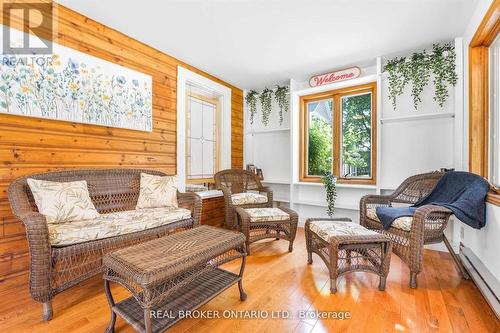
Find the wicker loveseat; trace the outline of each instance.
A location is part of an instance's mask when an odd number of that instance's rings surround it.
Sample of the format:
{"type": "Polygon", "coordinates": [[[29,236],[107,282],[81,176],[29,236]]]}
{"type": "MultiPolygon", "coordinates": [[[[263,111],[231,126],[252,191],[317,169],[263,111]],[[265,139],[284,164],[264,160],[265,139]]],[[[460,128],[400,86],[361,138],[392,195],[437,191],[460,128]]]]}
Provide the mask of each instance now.
{"type": "Polygon", "coordinates": [[[401,217],[395,220],[391,226],[386,231],[376,215],[376,207],[383,206],[392,206],[414,204],[432,191],[444,173],[440,172],[432,172],[408,177],[391,195],[368,195],[363,197],[360,202],[360,224],[367,228],[384,234],[390,237],[393,242],[393,252],[397,255],[410,267],[410,288],[417,288],[417,275],[422,271],[423,263],[423,245],[444,242],[444,230],[452,213],[449,209],[434,205],[425,205],[418,208],[413,217],[401,217]]]}
{"type": "Polygon", "coordinates": [[[90,169],[86,170],[73,170],[36,174],[16,179],[10,186],[8,190],[8,195],[13,213],[25,224],[30,254],[30,276],[29,280],[30,292],[33,299],[43,304],[43,320],[50,320],[52,316],[52,298],[57,294],[75,285],[84,280],[102,272],[102,256],[108,252],[169,234],[175,231],[191,228],[200,224],[201,206],[201,199],[194,193],[177,193],[177,199],[180,207],[179,211],[186,213],[181,218],[166,220],[160,225],[150,228],[148,224],[142,226],[142,230],[109,237],[98,237],[94,240],[61,246],[54,246],[51,241],[53,236],[49,232],[49,226],[44,216],[38,212],[33,196],[27,182],[28,178],[61,182],[68,182],[86,179],[91,199],[99,213],[110,215],[134,211],[139,194],[141,173],[146,173],[154,175],[165,175],[161,172],[150,170],[128,169],[90,169]]]}
{"type": "Polygon", "coordinates": [[[234,222],[236,217],[235,212],[235,207],[246,208],[258,208],[273,207],[273,193],[271,189],[262,185],[258,176],[254,173],[246,170],[238,169],[228,169],[216,173],[214,177],[216,188],[222,191],[224,195],[225,209],[225,227],[231,229],[235,227],[234,222]]]}

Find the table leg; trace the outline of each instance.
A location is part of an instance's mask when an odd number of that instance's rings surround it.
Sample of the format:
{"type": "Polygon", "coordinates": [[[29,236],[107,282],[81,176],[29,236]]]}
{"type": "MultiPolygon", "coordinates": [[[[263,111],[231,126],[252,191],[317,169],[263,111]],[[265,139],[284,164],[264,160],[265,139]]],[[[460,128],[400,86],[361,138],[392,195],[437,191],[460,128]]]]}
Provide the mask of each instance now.
{"type": "Polygon", "coordinates": [[[114,311],[113,312],[113,307],[115,304],[113,297],[111,293],[109,284],[109,280],[104,280],[104,285],[105,293],[109,307],[110,307],[111,315],[110,321],[108,326],[105,332],[108,333],[113,333],[116,320],[116,315],[114,311]]]}
{"type": "Polygon", "coordinates": [[[240,294],[240,300],[242,301],[246,300],[247,296],[248,295],[244,292],[242,283],[243,275],[246,263],[246,254],[243,254],[242,258],[242,262],[239,275],[240,279],[238,282],[238,286],[240,294]]]}
{"type": "Polygon", "coordinates": [[[145,332],[148,333],[152,333],[152,328],[151,315],[151,311],[149,308],[145,308],[144,311],[144,318],[145,332]]]}

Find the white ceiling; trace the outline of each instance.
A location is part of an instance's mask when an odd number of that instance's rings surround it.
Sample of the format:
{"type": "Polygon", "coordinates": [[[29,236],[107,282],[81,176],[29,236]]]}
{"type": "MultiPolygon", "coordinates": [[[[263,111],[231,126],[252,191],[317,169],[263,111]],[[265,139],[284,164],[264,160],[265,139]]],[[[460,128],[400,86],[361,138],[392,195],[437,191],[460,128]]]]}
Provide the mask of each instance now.
{"type": "Polygon", "coordinates": [[[380,55],[385,55],[429,45],[433,42],[449,40],[462,34],[478,0],[283,0],[62,0],[58,0],[62,4],[220,78],[241,88],[257,88],[284,82],[291,78],[304,80],[311,74],[319,73],[348,65],[365,63],[380,55]]]}

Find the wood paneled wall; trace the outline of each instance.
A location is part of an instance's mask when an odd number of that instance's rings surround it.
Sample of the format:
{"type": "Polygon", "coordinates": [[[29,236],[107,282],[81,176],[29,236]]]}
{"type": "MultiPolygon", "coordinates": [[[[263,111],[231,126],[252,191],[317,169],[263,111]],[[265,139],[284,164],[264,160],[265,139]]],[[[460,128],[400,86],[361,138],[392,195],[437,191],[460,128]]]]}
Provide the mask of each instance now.
{"type": "MultiPolygon", "coordinates": [[[[70,168],[146,168],[157,169],[170,174],[176,174],[176,88],[177,66],[180,65],[229,87],[232,91],[232,167],[241,168],[243,163],[243,91],[172,57],[60,5],[55,5],[55,41],[60,44],[130,68],[151,75],[153,79],[153,115],[154,127],[152,133],[113,128],[0,114],[0,281],[12,277],[27,273],[28,251],[23,225],[13,217],[6,194],[6,189],[14,178],[39,172],[70,168]]],[[[158,32],[168,38],[168,32],[158,32]]]]}

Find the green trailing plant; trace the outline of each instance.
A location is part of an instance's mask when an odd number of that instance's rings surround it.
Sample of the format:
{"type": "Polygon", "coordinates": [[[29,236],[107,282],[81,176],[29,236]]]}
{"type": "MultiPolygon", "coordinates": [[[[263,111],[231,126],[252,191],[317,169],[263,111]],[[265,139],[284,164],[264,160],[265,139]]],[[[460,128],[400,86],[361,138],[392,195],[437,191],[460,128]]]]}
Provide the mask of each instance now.
{"type": "Polygon", "coordinates": [[[447,86],[450,85],[455,86],[458,79],[455,69],[455,61],[456,55],[454,51],[454,47],[450,44],[439,45],[438,43],[433,45],[432,57],[433,61],[430,62],[431,69],[434,75],[433,81],[435,88],[435,94],[434,99],[442,108],[448,96],[448,91],[447,86]]]}
{"type": "Polygon", "coordinates": [[[245,100],[246,103],[249,111],[250,124],[254,125],[253,124],[254,120],[254,117],[257,111],[257,104],[258,92],[254,90],[250,90],[246,95],[245,100]]]}
{"type": "Polygon", "coordinates": [[[277,85],[275,90],[274,92],[274,96],[279,108],[279,117],[280,125],[282,124],[283,120],[283,112],[288,112],[289,106],[289,100],[288,96],[289,88],[288,86],[281,86],[277,85]]]}
{"type": "Polygon", "coordinates": [[[335,204],[337,196],[336,185],[337,178],[330,173],[329,173],[322,177],[322,182],[324,183],[326,192],[327,210],[327,212],[328,216],[333,217],[333,216],[335,212],[335,204]]]}
{"type": "Polygon", "coordinates": [[[429,67],[430,65],[429,57],[425,54],[425,50],[424,53],[414,53],[411,57],[409,61],[405,61],[404,69],[408,82],[412,84],[411,93],[415,110],[417,110],[418,106],[421,102],[421,95],[425,87],[428,83],[430,75],[429,67]]]}
{"type": "Polygon", "coordinates": [[[262,123],[266,126],[268,125],[269,121],[269,117],[271,112],[272,106],[272,99],[273,91],[270,89],[266,87],[261,93],[259,97],[261,103],[262,115],[262,123]]]}
{"type": "Polygon", "coordinates": [[[403,63],[405,62],[405,58],[395,58],[388,61],[384,68],[384,69],[388,74],[388,79],[389,83],[388,88],[388,96],[392,104],[394,109],[396,109],[397,97],[402,94],[407,82],[403,74],[402,69],[403,63]]]}
{"type": "Polygon", "coordinates": [[[395,110],[397,97],[403,93],[405,87],[409,82],[412,85],[411,92],[414,108],[418,110],[418,106],[421,102],[421,95],[431,76],[433,76],[433,81],[435,93],[434,99],[442,108],[448,96],[448,85],[455,86],[458,79],[455,69],[455,56],[454,46],[450,43],[441,45],[439,44],[434,44],[431,52],[427,53],[425,50],[419,53],[415,53],[410,57],[395,58],[388,61],[384,67],[384,71],[388,72],[388,96],[395,110]]]}

